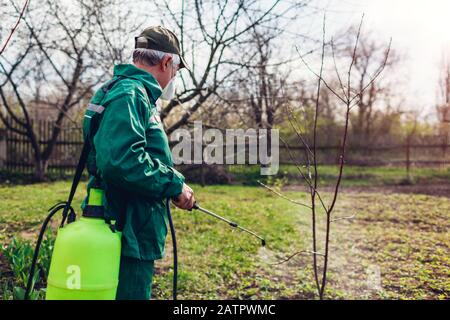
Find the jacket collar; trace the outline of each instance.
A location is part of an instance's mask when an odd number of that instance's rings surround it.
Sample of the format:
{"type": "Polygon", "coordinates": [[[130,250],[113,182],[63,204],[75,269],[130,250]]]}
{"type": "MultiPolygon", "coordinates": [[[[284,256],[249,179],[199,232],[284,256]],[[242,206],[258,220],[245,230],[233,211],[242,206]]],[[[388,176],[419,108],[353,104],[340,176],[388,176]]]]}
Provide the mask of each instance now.
{"type": "Polygon", "coordinates": [[[159,84],[155,78],[152,74],[140,68],[139,68],[132,64],[119,64],[114,66],[114,76],[121,76],[134,79],[140,81],[145,87],[147,92],[153,103],[155,103],[162,93],[162,90],[159,84]]]}

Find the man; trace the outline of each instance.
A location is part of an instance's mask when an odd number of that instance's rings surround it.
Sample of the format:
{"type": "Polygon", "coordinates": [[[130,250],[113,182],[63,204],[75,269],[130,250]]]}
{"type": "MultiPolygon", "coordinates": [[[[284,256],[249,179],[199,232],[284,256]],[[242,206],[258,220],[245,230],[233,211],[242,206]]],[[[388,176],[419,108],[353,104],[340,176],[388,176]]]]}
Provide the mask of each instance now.
{"type": "MultiPolygon", "coordinates": [[[[120,266],[119,282],[116,299],[150,299],[154,261],[163,257],[168,223],[166,199],[173,199],[173,204],[182,209],[192,209],[195,200],[192,189],[184,183],[184,177],[174,168],[166,134],[163,129],[155,103],[164,94],[168,99],[173,93],[173,80],[178,70],[187,67],[181,53],[178,39],[172,32],[162,27],[146,28],[135,40],[135,49],[133,53],[133,64],[121,64],[115,66],[113,79],[104,85],[93,97],[86,113],[83,128],[85,139],[91,139],[92,150],[88,157],[87,167],[90,174],[88,190],[94,186],[104,189],[105,218],[115,220],[117,228],[122,231],[122,254],[120,266]],[[90,135],[91,126],[90,121],[94,112],[101,112],[101,119],[94,137],[90,135]]],[[[87,198],[82,206],[84,208],[87,198]]]]}

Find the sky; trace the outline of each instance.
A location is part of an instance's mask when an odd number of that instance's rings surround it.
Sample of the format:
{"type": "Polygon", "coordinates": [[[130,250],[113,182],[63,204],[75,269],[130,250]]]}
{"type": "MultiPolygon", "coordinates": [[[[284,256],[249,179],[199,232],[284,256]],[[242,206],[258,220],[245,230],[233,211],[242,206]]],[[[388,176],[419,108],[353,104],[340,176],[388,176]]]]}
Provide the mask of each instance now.
{"type": "Polygon", "coordinates": [[[400,77],[406,81],[406,100],[412,108],[422,108],[425,113],[432,113],[437,100],[439,73],[439,66],[445,51],[450,56],[450,0],[323,0],[321,5],[327,8],[327,27],[338,30],[351,24],[357,25],[364,12],[364,29],[372,31],[381,40],[388,40],[392,37],[392,48],[398,51],[404,56],[400,77]]]}

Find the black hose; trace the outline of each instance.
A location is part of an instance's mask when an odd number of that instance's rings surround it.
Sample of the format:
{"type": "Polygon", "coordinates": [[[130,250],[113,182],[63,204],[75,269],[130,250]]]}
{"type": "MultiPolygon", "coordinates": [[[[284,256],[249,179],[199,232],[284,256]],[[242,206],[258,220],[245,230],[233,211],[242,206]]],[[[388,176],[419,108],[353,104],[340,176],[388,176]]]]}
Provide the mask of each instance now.
{"type": "MultiPolygon", "coordinates": [[[[43,238],[48,225],[52,218],[58,211],[67,207],[67,202],[63,201],[58,203],[49,209],[49,213],[45,219],[40,231],[34,252],[33,258],[28,279],[27,284],[26,290],[24,296],[24,300],[28,300],[31,289],[32,289],[35,270],[36,265],[39,254],[40,249],[43,238]]],[[[73,209],[70,205],[64,212],[71,211],[71,213],[75,211],[73,209]]],[[[65,219],[64,215],[62,225],[63,225],[65,219]]]]}
{"type": "Polygon", "coordinates": [[[171,232],[173,248],[173,266],[174,270],[173,277],[173,300],[177,300],[177,277],[178,271],[177,250],[177,246],[175,230],[173,223],[171,214],[170,209],[170,199],[167,199],[166,203],[169,222],[171,232]]]}

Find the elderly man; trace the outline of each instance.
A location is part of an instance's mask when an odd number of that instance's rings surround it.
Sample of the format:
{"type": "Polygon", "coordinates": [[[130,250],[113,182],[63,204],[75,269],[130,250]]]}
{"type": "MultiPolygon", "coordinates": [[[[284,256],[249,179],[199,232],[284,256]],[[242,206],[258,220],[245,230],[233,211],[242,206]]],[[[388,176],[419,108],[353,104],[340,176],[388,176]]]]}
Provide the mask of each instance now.
{"type": "MultiPolygon", "coordinates": [[[[192,189],[184,183],[184,176],[174,169],[168,142],[155,103],[160,98],[170,99],[174,92],[173,81],[178,70],[187,66],[181,54],[178,38],[172,32],[162,27],[151,27],[144,30],[135,40],[135,49],[133,53],[133,64],[115,65],[113,78],[96,92],[89,105],[102,110],[102,117],[98,124],[94,136],[89,134],[91,128],[89,111],[86,112],[83,130],[85,134],[85,139],[90,139],[92,147],[87,164],[90,175],[88,187],[101,187],[104,191],[105,219],[115,220],[117,229],[122,231],[122,253],[120,267],[119,282],[116,299],[150,299],[154,261],[163,258],[168,221],[166,199],[173,199],[173,204],[182,209],[190,210],[195,202],[192,189]]],[[[82,206],[86,205],[86,198],[82,206]]]]}

